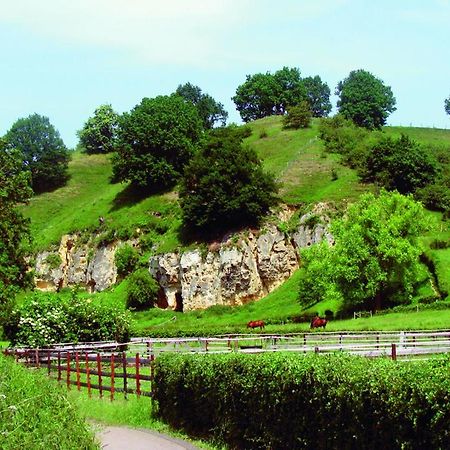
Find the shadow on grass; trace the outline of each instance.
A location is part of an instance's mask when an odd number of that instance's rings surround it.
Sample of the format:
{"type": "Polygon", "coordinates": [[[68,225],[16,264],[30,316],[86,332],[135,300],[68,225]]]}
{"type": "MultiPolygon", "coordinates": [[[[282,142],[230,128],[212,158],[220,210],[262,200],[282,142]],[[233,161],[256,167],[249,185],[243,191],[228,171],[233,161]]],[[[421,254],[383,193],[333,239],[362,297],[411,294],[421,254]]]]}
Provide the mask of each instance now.
{"type": "Polygon", "coordinates": [[[153,195],[162,194],[172,191],[172,187],[157,188],[159,187],[145,188],[140,188],[133,185],[129,185],[117,194],[113,200],[113,204],[109,211],[112,212],[120,210],[121,208],[137,204],[149,197],[153,195]]]}

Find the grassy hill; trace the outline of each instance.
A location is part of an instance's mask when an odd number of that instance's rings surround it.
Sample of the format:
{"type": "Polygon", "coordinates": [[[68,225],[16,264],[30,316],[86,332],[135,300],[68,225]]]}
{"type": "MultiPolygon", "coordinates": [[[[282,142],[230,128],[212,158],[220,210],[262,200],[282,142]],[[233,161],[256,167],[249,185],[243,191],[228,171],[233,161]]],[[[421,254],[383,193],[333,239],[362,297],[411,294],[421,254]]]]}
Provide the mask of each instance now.
{"type": "MultiPolygon", "coordinates": [[[[187,247],[181,236],[181,217],[176,191],[145,197],[131,190],[127,184],[114,184],[110,182],[112,170],[109,155],[87,155],[75,152],[69,167],[71,178],[66,187],[33,198],[28,206],[23,207],[24,214],[31,219],[35,251],[58,244],[61,236],[66,233],[79,232],[85,237],[98,233],[109,239],[119,238],[124,239],[140,234],[147,247],[146,259],[149,251],[164,252],[187,247]],[[99,216],[105,217],[105,223],[100,225],[99,216]]],[[[311,128],[304,130],[282,130],[281,117],[273,116],[250,123],[252,135],[245,140],[257,151],[263,162],[265,169],[274,173],[281,186],[280,197],[286,204],[299,205],[320,202],[346,203],[356,200],[361,193],[375,190],[373,185],[360,183],[355,171],[340,164],[340,155],[326,153],[318,134],[318,122],[314,121],[311,128]]],[[[206,322],[214,328],[226,324],[231,327],[239,326],[256,317],[265,318],[274,323],[280,323],[300,312],[297,300],[297,273],[278,290],[260,301],[240,308],[223,308],[215,307],[210,311],[177,315],[176,323],[171,322],[174,312],[154,310],[134,314],[138,322],[136,331],[143,332],[150,327],[163,326],[167,328],[190,327],[206,322]]],[[[442,222],[439,214],[433,214],[437,224],[436,229],[423,238],[429,258],[433,261],[439,286],[450,292],[450,248],[432,248],[432,243],[437,240],[445,241],[450,239],[448,222],[442,222]]],[[[384,133],[395,136],[405,133],[420,142],[444,148],[450,147],[450,131],[436,129],[385,127],[384,133]]],[[[115,288],[97,295],[99,300],[123,303],[126,289],[126,281],[115,288]]],[[[422,295],[427,296],[431,291],[430,285],[425,282],[422,295]]],[[[335,305],[318,305],[318,310],[335,309],[335,305]]]]}

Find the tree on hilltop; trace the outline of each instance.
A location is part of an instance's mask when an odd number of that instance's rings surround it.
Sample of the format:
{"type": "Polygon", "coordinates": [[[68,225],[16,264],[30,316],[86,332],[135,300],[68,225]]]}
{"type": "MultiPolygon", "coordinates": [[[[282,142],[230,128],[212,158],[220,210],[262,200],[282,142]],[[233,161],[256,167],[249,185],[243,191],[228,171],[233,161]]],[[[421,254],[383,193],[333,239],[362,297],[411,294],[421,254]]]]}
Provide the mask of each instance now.
{"type": "Polygon", "coordinates": [[[312,113],[313,117],[326,117],[330,112],[332,108],[330,100],[330,89],[328,85],[321,80],[320,76],[316,75],[318,76],[312,77],[307,77],[303,79],[303,83],[305,87],[307,95],[307,100],[309,104],[310,109],[312,113]]]}
{"type": "Polygon", "coordinates": [[[94,115],[87,120],[82,129],[77,132],[80,144],[88,154],[103,153],[108,153],[114,151],[117,137],[117,132],[119,116],[113,109],[111,105],[107,104],[99,106],[94,112],[94,115]]]}
{"type": "Polygon", "coordinates": [[[198,86],[192,85],[190,82],[183,85],[179,85],[175,93],[179,95],[195,106],[205,129],[212,129],[219,122],[221,126],[225,126],[228,115],[222,104],[214,100],[210,95],[202,93],[202,91],[198,86]]]}
{"type": "Polygon", "coordinates": [[[360,69],[350,72],[349,76],[342,81],[338,83],[335,94],[339,96],[337,104],[339,111],[344,117],[353,121],[356,125],[370,129],[378,129],[385,125],[388,115],[397,109],[395,107],[396,101],[390,87],[384,85],[383,81],[377,78],[369,72],[360,69]]]}
{"type": "Polygon", "coordinates": [[[446,113],[450,115],[450,95],[449,98],[445,99],[444,105],[446,113]]]}
{"type": "Polygon", "coordinates": [[[117,151],[113,158],[113,177],[119,181],[129,181],[136,187],[153,190],[172,186],[182,173],[185,166],[191,158],[201,139],[203,130],[196,108],[178,95],[174,94],[170,96],[159,96],[153,99],[145,98],[131,112],[123,114],[119,121],[117,151]]]}
{"type": "Polygon", "coordinates": [[[234,101],[243,121],[247,122],[275,114],[284,114],[288,106],[295,106],[307,99],[306,90],[302,82],[299,69],[284,67],[273,74],[269,72],[264,74],[260,73],[252,75],[247,75],[245,82],[237,88],[236,95],[231,99],[234,101]]]}
{"type": "Polygon", "coordinates": [[[25,118],[18,119],[7,133],[5,139],[10,147],[19,150],[22,154],[24,166],[30,170],[31,174],[31,185],[34,192],[39,193],[55,189],[64,185],[69,178],[68,169],[68,165],[70,158],[70,154],[58,132],[50,122],[48,118],[37,114],[33,114],[25,118]]]}

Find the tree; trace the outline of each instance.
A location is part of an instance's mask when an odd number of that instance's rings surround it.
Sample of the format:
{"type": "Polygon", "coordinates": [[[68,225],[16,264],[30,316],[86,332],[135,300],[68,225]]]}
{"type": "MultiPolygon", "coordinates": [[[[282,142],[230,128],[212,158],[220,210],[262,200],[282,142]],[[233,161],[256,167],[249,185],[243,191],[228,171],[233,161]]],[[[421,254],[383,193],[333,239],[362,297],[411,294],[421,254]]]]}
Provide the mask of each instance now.
{"type": "Polygon", "coordinates": [[[312,112],[313,117],[326,117],[330,112],[332,108],[330,100],[330,87],[325,83],[321,79],[318,75],[314,77],[307,77],[303,79],[303,84],[306,90],[307,100],[309,104],[310,109],[312,112]]]}
{"type": "Polygon", "coordinates": [[[114,151],[117,137],[117,132],[119,116],[113,109],[111,105],[106,104],[100,106],[94,111],[94,115],[87,120],[82,129],[77,132],[79,138],[80,144],[88,154],[101,153],[108,153],[114,151]]]}
{"type": "Polygon", "coordinates": [[[31,171],[31,185],[34,192],[39,193],[55,189],[64,185],[69,178],[68,169],[68,165],[70,158],[70,154],[58,132],[50,122],[48,118],[37,114],[33,114],[25,118],[18,119],[4,137],[11,148],[15,148],[22,153],[23,163],[31,171]]]}
{"type": "Polygon", "coordinates": [[[208,94],[203,94],[200,88],[189,83],[183,85],[179,85],[175,93],[179,95],[196,107],[201,120],[205,129],[212,129],[216,123],[220,123],[223,126],[225,126],[228,115],[221,103],[217,102],[208,94]]]}
{"type": "Polygon", "coordinates": [[[29,284],[28,268],[25,259],[30,241],[29,220],[24,218],[16,208],[17,204],[25,202],[31,197],[32,193],[30,186],[30,172],[23,169],[22,156],[17,150],[12,150],[7,148],[6,142],[0,140],[0,325],[4,323],[12,310],[14,294],[18,288],[25,287],[29,284]]]}
{"type": "Polygon", "coordinates": [[[265,74],[260,73],[253,75],[247,75],[245,82],[237,88],[236,95],[231,99],[234,101],[243,121],[246,122],[258,119],[275,114],[284,114],[287,107],[297,105],[302,101],[306,100],[306,90],[301,78],[299,69],[284,67],[273,75],[268,72],[265,74]]]}
{"type": "Polygon", "coordinates": [[[170,96],[159,96],[152,99],[146,98],[129,113],[123,114],[119,122],[117,150],[117,154],[113,157],[113,173],[116,180],[123,181],[129,181],[135,186],[147,189],[158,189],[168,187],[174,184],[182,172],[184,167],[192,156],[202,137],[202,126],[197,111],[193,105],[186,102],[178,95],[174,94],[170,96]]]}
{"type": "Polygon", "coordinates": [[[233,128],[215,129],[208,141],[193,158],[185,170],[179,193],[184,223],[189,229],[216,233],[238,226],[250,224],[257,224],[262,217],[276,201],[275,194],[277,188],[273,176],[263,172],[261,164],[254,150],[249,147],[242,145],[242,137],[233,128]]]}
{"type": "Polygon", "coordinates": [[[350,72],[349,76],[337,84],[336,94],[340,97],[337,104],[340,113],[345,117],[352,120],[356,125],[370,129],[378,129],[385,124],[389,114],[396,110],[395,106],[396,102],[390,87],[384,85],[384,83],[369,72],[362,69],[350,72]]]}
{"type": "MultiPolygon", "coordinates": [[[[300,282],[300,292],[305,293],[314,279],[317,284],[315,301],[337,299],[343,302],[345,308],[354,309],[370,308],[377,311],[386,305],[409,301],[414,290],[420,269],[419,256],[422,252],[417,237],[429,227],[422,205],[411,198],[395,192],[382,191],[379,197],[369,194],[361,196],[359,201],[349,207],[344,217],[331,225],[335,241],[335,246],[325,248],[325,244],[319,249],[308,249],[301,253],[305,273],[300,282]],[[317,254],[321,257],[319,259],[310,257],[317,254]]],[[[309,306],[314,299],[307,297],[299,300],[309,306]]]]}
{"type": "Polygon", "coordinates": [[[437,163],[433,157],[415,141],[403,134],[399,139],[394,139],[390,137],[385,137],[376,142],[369,151],[360,173],[365,181],[375,182],[381,186],[389,190],[397,190],[401,193],[405,194],[414,192],[418,189],[432,183],[438,172],[438,168],[437,163]]]}
{"type": "Polygon", "coordinates": [[[312,113],[309,107],[309,102],[303,101],[299,105],[292,107],[288,107],[287,114],[283,116],[283,128],[291,128],[295,129],[304,128],[308,128],[310,125],[312,117],[312,113]]]}
{"type": "Polygon", "coordinates": [[[445,99],[444,105],[446,113],[450,115],[450,95],[449,98],[445,99]]]}

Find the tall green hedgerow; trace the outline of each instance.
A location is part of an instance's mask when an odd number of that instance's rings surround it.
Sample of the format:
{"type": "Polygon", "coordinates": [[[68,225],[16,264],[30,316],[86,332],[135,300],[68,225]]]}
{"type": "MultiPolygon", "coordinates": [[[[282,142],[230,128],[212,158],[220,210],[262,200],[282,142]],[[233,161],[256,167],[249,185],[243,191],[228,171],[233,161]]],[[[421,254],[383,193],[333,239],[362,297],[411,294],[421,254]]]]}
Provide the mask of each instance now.
{"type": "Polygon", "coordinates": [[[13,359],[7,358],[0,354],[0,449],[5,450],[61,450],[98,449],[99,445],[95,441],[93,434],[89,431],[86,423],[75,408],[68,400],[62,388],[39,373],[32,372],[15,363],[13,359]]]}
{"type": "Polygon", "coordinates": [[[200,437],[207,437],[231,448],[289,450],[310,448],[375,449],[381,448],[398,449],[450,448],[450,357],[446,357],[412,363],[398,363],[385,359],[370,359],[346,355],[240,354],[176,355],[163,355],[156,360],[155,397],[158,406],[157,415],[171,425],[200,437]]]}

